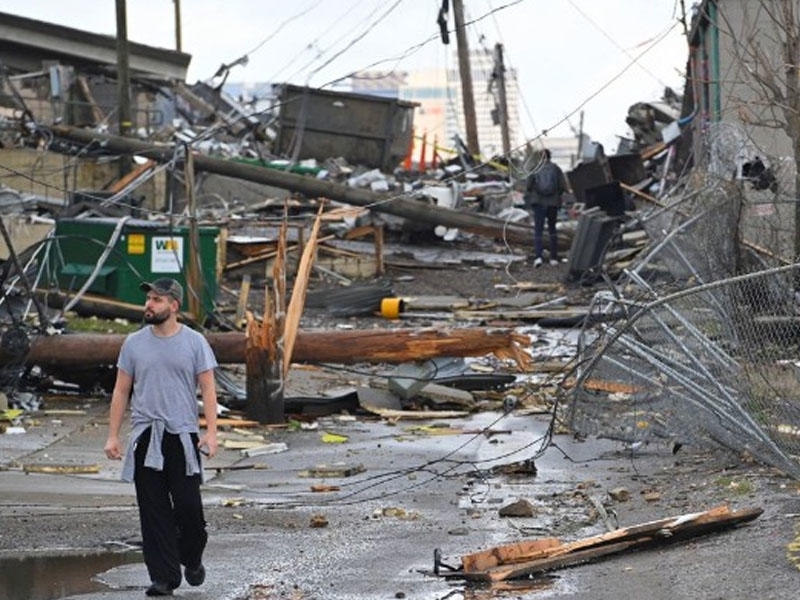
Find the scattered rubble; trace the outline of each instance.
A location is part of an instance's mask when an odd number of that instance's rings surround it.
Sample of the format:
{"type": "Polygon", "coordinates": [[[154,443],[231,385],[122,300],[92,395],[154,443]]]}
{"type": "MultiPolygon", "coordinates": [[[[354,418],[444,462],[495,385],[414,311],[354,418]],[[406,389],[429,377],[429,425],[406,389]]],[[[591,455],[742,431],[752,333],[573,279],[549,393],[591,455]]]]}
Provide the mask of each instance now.
{"type": "MultiPolygon", "coordinates": [[[[24,436],[37,427],[35,416],[72,416],[43,409],[54,395],[108,394],[121,341],[142,318],[137,282],[159,272],[179,277],[189,291],[182,322],[204,331],[218,357],[220,399],[228,409],[218,421],[221,447],[245,459],[292,451],[287,443],[270,439],[270,429],[318,431],[319,444],[351,446],[351,435],[319,420],[337,414],[341,428],[352,420],[381,420],[394,427],[396,441],[452,435],[482,436],[490,444],[502,444],[510,429],[464,429],[451,422],[486,409],[505,415],[547,414],[552,420],[543,447],[554,433],[571,431],[580,401],[603,407],[607,420],[634,421],[632,426],[603,427],[598,436],[623,442],[632,453],[642,447],[641,432],[664,439],[674,454],[684,443],[664,424],[661,412],[626,408],[666,388],[665,375],[629,378],[633,361],[616,360],[614,374],[592,373],[595,359],[576,361],[577,354],[602,339],[621,339],[632,354],[670,367],[669,376],[692,388],[692,378],[668,355],[644,344],[642,330],[620,335],[639,318],[639,295],[662,301],[641,275],[643,267],[668,270],[649,259],[665,246],[675,247],[674,262],[691,263],[672,242],[695,217],[685,208],[703,189],[683,171],[691,163],[679,154],[681,98],[669,90],[662,101],[631,105],[627,120],[635,135],[609,157],[598,143],[582,143],[580,160],[567,173],[571,191],[558,219],[558,247],[567,262],[536,270],[528,262],[533,230],[519,190],[536,152],[529,148],[499,161],[476,162],[459,143],[454,158],[421,171],[403,166],[413,132],[413,103],[285,84],[275,86],[275,109],[256,113],[207,83],[185,84],[187,54],[157,50],[152,64],[135,60],[147,47],[133,47],[133,90],[138,112],[129,136],[110,134],[120,129],[111,95],[116,77],[106,41],[79,36],[80,43],[105,47],[97,57],[80,60],[64,42],[71,32],[55,28],[46,69],[27,72],[26,61],[12,61],[3,73],[0,162],[6,184],[0,190],[0,306],[0,434],[24,436]],[[296,392],[286,384],[301,373],[312,381],[316,370],[336,373],[336,381],[296,392]],[[77,331],[75,315],[101,319],[111,333],[77,331]],[[400,421],[447,420],[418,427],[399,426],[400,421]],[[428,289],[415,288],[415,278],[427,280],[428,289]]],[[[447,567],[436,553],[435,573],[487,583],[522,577],[631,549],[671,542],[756,519],[761,509],[733,511],[725,507],[618,529],[601,501],[580,489],[570,501],[588,505],[610,532],[571,542],[545,536],[463,556],[461,568],[447,567]]],[[[738,167],[741,178],[757,191],[777,191],[775,170],[756,156],[738,167]]],[[[351,460],[299,469],[297,478],[356,478],[369,469],[351,460]]],[[[534,450],[486,470],[496,477],[531,479],[537,475],[534,450]]],[[[99,465],[24,462],[12,467],[35,474],[96,475],[99,465]]],[[[711,327],[692,332],[694,342],[730,368],[729,346],[713,344],[720,332],[711,327]]],[[[533,519],[541,515],[539,506],[523,498],[499,508],[498,516],[533,519]]],[[[418,512],[389,506],[374,510],[372,518],[419,519],[418,512]]],[[[693,329],[675,313],[652,329],[693,329]]],[[[760,245],[742,238],[740,245],[759,257],[780,258],[760,245]]],[[[207,467],[218,472],[269,468],[264,463],[207,467]]],[[[632,502],[630,490],[618,486],[607,493],[618,504],[632,502]]],[[[344,485],[304,484],[313,493],[336,494],[344,485]]],[[[328,515],[312,514],[307,527],[330,527],[328,515]]],[[[661,491],[643,490],[642,501],[657,505],[661,491]]],[[[691,264],[689,281],[703,282],[701,270],[691,264]]],[[[760,323],[794,315],[759,315],[760,323]]],[[[730,389],[720,384],[715,392],[728,399],[730,389]]],[[[236,497],[224,505],[235,508],[246,502],[236,497]]]]}

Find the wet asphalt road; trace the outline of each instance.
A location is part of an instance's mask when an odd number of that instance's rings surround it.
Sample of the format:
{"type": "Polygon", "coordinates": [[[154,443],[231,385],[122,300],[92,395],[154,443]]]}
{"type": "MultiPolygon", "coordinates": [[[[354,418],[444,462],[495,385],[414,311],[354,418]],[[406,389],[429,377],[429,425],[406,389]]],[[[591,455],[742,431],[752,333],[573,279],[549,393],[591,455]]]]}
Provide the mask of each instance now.
{"type": "MultiPolygon", "coordinates": [[[[440,548],[453,563],[463,551],[480,550],[496,533],[496,512],[511,491],[495,486],[481,473],[495,463],[525,458],[535,451],[546,424],[531,417],[505,417],[492,412],[446,422],[453,426],[473,433],[485,427],[515,431],[490,437],[476,433],[433,434],[415,429],[445,422],[401,422],[393,426],[382,422],[320,420],[318,430],[270,433],[270,440],[286,442],[288,451],[248,458],[228,449],[206,465],[222,469],[211,471],[203,491],[205,505],[254,506],[276,513],[275,523],[247,533],[231,535],[213,530],[206,554],[207,582],[200,588],[182,587],[174,593],[186,598],[239,599],[264,586],[276,594],[331,598],[442,597],[453,590],[451,583],[431,575],[434,548],[440,548]],[[303,472],[324,465],[332,469],[363,468],[363,472],[347,477],[303,477],[303,472]],[[339,485],[340,492],[311,493],[311,484],[339,485]],[[336,433],[348,438],[344,443],[323,443],[323,433],[336,433]],[[312,518],[321,516],[328,522],[326,527],[311,527],[312,518]],[[223,470],[234,465],[240,470],[223,470]]],[[[106,461],[101,454],[105,430],[101,411],[94,419],[75,417],[65,433],[62,418],[55,434],[37,427],[15,440],[16,451],[9,443],[2,451],[6,462],[17,452],[26,463],[101,464],[100,474],[80,476],[24,474],[16,470],[0,471],[4,499],[0,511],[27,505],[32,515],[39,511],[82,510],[90,503],[100,519],[103,512],[129,508],[133,502],[133,486],[118,482],[119,463],[106,461]]],[[[110,589],[74,598],[127,598],[141,595],[148,579],[142,563],[118,566],[97,576],[110,589]]]]}
{"type": "MultiPolygon", "coordinates": [[[[342,600],[360,598],[565,598],[584,599],[795,598],[799,574],[786,557],[786,544],[791,541],[800,506],[797,484],[754,467],[732,466],[724,476],[744,478],[753,485],[748,495],[734,495],[719,487],[720,467],[701,455],[675,458],[658,448],[633,460],[608,441],[578,443],[567,436],[555,436],[556,445],[536,460],[538,474],[534,479],[490,475],[490,466],[522,460],[537,452],[548,421],[543,416],[482,413],[465,418],[390,424],[380,421],[322,419],[317,430],[270,432],[270,441],[287,443],[287,452],[246,458],[229,449],[207,464],[212,475],[203,488],[205,505],[242,513],[242,526],[234,534],[210,522],[211,537],[206,555],[207,581],[201,588],[180,587],[174,596],[199,600],[290,598],[342,600]],[[587,496],[608,502],[608,491],[623,484],[633,496],[628,503],[609,505],[623,526],[698,510],[729,500],[737,507],[764,506],[765,514],[749,526],[662,549],[628,554],[558,572],[539,589],[527,588],[506,592],[467,588],[461,580],[450,581],[432,576],[434,548],[440,548],[446,564],[458,565],[463,554],[518,539],[554,535],[570,540],[603,532],[587,496]],[[521,498],[529,499],[537,511],[533,518],[501,518],[497,509],[521,498]],[[364,471],[349,477],[303,477],[303,472],[322,465],[332,468],[364,467],[364,471]],[[642,491],[656,489],[664,496],[659,503],[642,501],[642,491]],[[312,484],[339,485],[339,492],[311,493],[312,484]],[[443,424],[463,431],[420,431],[414,428],[443,424]],[[344,443],[325,443],[321,436],[327,432],[347,437],[344,443]],[[473,433],[487,427],[503,432],[491,436],[473,433]],[[311,527],[314,518],[328,522],[326,527],[311,527]],[[255,510],[261,517],[248,525],[255,510]],[[224,470],[229,467],[261,467],[224,470]]],[[[25,474],[16,469],[0,470],[0,515],[64,514],[64,520],[77,526],[77,518],[109,518],[120,513],[132,516],[133,486],[118,482],[119,464],[103,458],[104,410],[93,407],[86,416],[47,417],[23,436],[0,436],[0,461],[6,466],[20,463],[101,464],[100,474],[80,476],[25,474]]],[[[143,598],[148,576],[141,562],[118,566],[97,574],[107,590],[65,597],[75,600],[143,598]]]]}

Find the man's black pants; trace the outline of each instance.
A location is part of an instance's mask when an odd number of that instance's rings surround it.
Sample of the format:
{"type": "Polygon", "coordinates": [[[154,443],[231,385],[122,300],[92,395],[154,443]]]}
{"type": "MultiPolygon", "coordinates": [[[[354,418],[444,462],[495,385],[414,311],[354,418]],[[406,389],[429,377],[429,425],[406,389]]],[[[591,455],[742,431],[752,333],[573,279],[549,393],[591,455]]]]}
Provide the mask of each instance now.
{"type": "MultiPolygon", "coordinates": [[[[136,443],[135,456],[135,485],[142,533],[144,559],[151,581],[164,583],[177,588],[181,582],[181,564],[195,569],[200,563],[207,540],[207,534],[200,492],[201,475],[187,476],[184,452],[179,436],[165,432],[162,443],[164,462],[163,472],[143,466],[150,438],[150,429],[146,429],[136,443]]],[[[192,434],[193,445],[196,449],[197,436],[192,434]]]]}

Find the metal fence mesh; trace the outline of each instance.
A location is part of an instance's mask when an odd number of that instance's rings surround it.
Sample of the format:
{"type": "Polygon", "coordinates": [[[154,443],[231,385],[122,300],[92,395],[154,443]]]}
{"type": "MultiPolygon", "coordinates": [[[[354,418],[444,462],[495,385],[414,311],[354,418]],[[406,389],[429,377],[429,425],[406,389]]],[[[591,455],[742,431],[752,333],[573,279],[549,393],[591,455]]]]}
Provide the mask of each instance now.
{"type": "MultiPolygon", "coordinates": [[[[631,444],[719,443],[800,478],[800,326],[795,289],[800,278],[800,264],[786,264],[747,237],[759,228],[743,216],[752,214],[754,202],[763,203],[763,197],[753,195],[742,182],[711,176],[701,183],[689,176],[684,187],[675,189],[664,207],[654,208],[640,217],[640,225],[647,231],[650,244],[607,291],[596,293],[591,307],[594,325],[582,331],[578,358],[581,365],[565,416],[575,432],[612,438],[631,444]]],[[[756,224],[779,237],[782,219],[768,213],[756,224]]],[[[719,172],[734,173],[723,162],[720,150],[716,167],[719,172]]],[[[780,184],[771,190],[773,206],[780,203],[780,184]]]]}

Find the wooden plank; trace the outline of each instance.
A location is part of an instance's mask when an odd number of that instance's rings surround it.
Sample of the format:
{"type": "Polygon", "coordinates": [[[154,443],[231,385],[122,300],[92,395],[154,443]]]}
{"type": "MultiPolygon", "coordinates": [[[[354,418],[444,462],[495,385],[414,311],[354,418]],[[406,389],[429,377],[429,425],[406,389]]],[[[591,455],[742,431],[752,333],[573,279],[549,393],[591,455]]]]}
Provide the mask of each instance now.
{"type": "Polygon", "coordinates": [[[545,552],[563,544],[558,538],[551,537],[534,540],[525,540],[520,542],[498,546],[490,549],[463,556],[462,563],[465,573],[469,573],[486,570],[499,565],[518,561],[523,557],[528,560],[540,554],[545,557],[545,552]]]}
{"type": "Polygon", "coordinates": [[[237,328],[242,328],[245,323],[245,313],[247,309],[251,283],[251,278],[250,274],[245,274],[242,279],[237,304],[234,323],[237,328]]]}
{"type": "Polygon", "coordinates": [[[318,235],[320,227],[324,203],[321,203],[311,231],[309,242],[304,246],[290,301],[286,313],[283,340],[283,378],[287,378],[299,327],[301,316],[304,308],[310,274],[316,252],[318,235]]]}
{"type": "Polygon", "coordinates": [[[629,192],[655,205],[661,207],[665,207],[664,203],[659,200],[653,196],[637,189],[624,183],[619,182],[620,187],[624,190],[629,192]]]}
{"type": "Polygon", "coordinates": [[[85,100],[89,105],[92,113],[93,125],[100,125],[105,120],[105,116],[97,103],[89,85],[87,78],[83,75],[76,76],[76,81],[79,89],[85,100]]]}
{"type": "Polygon", "coordinates": [[[579,317],[589,314],[586,308],[579,309],[566,309],[548,310],[544,309],[536,310],[502,310],[498,311],[486,310],[456,310],[454,314],[456,318],[469,320],[503,319],[526,320],[537,320],[547,318],[566,318],[566,319],[579,317]]]}
{"type": "Polygon", "coordinates": [[[687,514],[653,521],[574,541],[534,551],[528,558],[520,551],[508,551],[506,563],[480,571],[465,573],[465,578],[483,581],[496,581],[525,576],[615,553],[625,549],[661,542],[666,543],[692,537],[755,519],[764,511],[759,508],[732,511],[726,504],[703,512],[687,514]]]}
{"type": "Polygon", "coordinates": [[[205,311],[201,296],[203,287],[203,277],[200,267],[200,244],[197,217],[197,206],[194,181],[195,181],[193,152],[187,148],[184,164],[184,174],[185,192],[188,204],[189,219],[188,262],[186,273],[188,311],[197,321],[202,323],[205,319],[205,311]]]}
{"type": "Polygon", "coordinates": [[[470,414],[468,411],[425,411],[399,410],[383,408],[362,403],[361,406],[366,410],[387,419],[394,419],[421,420],[451,418],[464,417],[470,414]]]}
{"type": "Polygon", "coordinates": [[[138,165],[121,178],[109,186],[105,191],[115,194],[121,191],[135,180],[144,174],[149,170],[155,167],[156,163],[152,160],[147,160],[144,164],[138,165]]]}
{"type": "MultiPolygon", "coordinates": [[[[233,426],[245,428],[246,427],[257,427],[261,425],[258,421],[241,419],[227,418],[217,418],[217,426],[233,426]]],[[[199,418],[199,425],[202,429],[206,427],[206,421],[204,417],[199,418]]]]}
{"type": "Polygon", "coordinates": [[[100,472],[100,467],[98,464],[86,465],[70,465],[48,464],[24,464],[21,469],[26,473],[55,474],[96,474],[100,472]]]}
{"type": "Polygon", "coordinates": [[[566,555],[545,558],[521,564],[514,568],[506,568],[502,570],[496,570],[490,569],[485,571],[465,574],[465,579],[487,582],[493,582],[522,577],[584,562],[596,558],[620,552],[636,546],[643,542],[630,540],[607,545],[600,548],[587,549],[566,555]]]}

